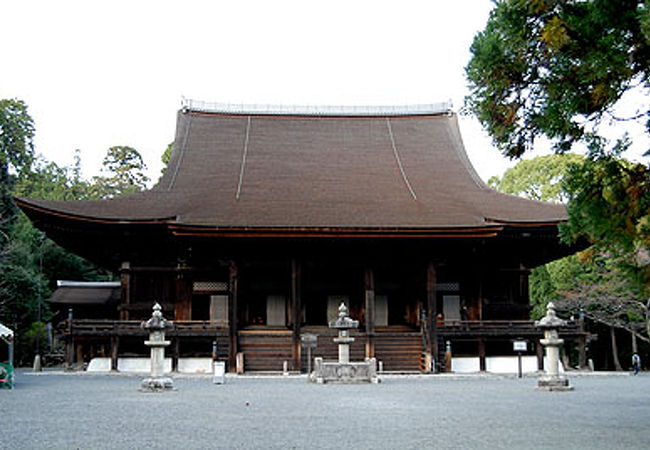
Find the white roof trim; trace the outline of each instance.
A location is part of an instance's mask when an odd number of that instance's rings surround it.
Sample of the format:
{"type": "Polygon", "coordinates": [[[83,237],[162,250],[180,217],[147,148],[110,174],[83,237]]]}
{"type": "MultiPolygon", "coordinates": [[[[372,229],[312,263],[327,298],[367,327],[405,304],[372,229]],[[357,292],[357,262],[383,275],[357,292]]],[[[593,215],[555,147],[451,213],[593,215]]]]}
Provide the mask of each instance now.
{"type": "Polygon", "coordinates": [[[333,106],[311,105],[272,105],[220,103],[182,98],[182,109],[200,112],[252,115],[294,115],[317,116],[395,116],[418,115],[434,115],[449,114],[453,113],[451,101],[427,104],[385,106],[333,106]]]}

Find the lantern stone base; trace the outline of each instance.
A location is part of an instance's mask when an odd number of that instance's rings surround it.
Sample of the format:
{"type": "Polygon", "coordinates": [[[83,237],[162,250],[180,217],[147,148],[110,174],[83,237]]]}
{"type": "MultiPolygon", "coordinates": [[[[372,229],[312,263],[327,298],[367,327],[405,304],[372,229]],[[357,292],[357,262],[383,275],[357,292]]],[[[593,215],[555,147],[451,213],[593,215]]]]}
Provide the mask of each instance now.
{"type": "Polygon", "coordinates": [[[538,379],[538,383],[537,390],[548,391],[571,391],[575,388],[569,385],[569,381],[567,378],[558,376],[556,377],[543,376],[538,379]]]}
{"type": "Polygon", "coordinates": [[[149,378],[145,378],[141,383],[140,391],[145,392],[160,392],[164,391],[175,390],[172,379],[168,377],[157,377],[155,378],[151,377],[149,378]]]}
{"type": "Polygon", "coordinates": [[[380,380],[377,375],[376,364],[376,358],[367,359],[363,362],[350,362],[346,363],[334,362],[324,362],[322,358],[315,358],[314,363],[314,371],[309,375],[309,381],[320,384],[330,383],[345,384],[375,383],[379,383],[380,380]]]}

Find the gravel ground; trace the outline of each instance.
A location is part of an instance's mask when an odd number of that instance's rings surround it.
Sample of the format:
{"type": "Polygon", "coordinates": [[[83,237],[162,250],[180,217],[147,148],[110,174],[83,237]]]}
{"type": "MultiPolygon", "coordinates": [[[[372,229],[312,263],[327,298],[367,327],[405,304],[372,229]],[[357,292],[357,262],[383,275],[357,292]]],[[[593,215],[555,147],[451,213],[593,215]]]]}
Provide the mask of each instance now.
{"type": "Polygon", "coordinates": [[[232,377],[223,385],[213,385],[209,377],[179,377],[175,379],[176,392],[142,393],[138,391],[141,378],[133,376],[18,373],[17,387],[14,391],[0,390],[0,449],[58,448],[71,449],[169,448],[288,449],[316,448],[441,449],[535,449],[539,448],[650,449],[650,375],[581,377],[570,378],[575,391],[547,393],[535,391],[536,380],[484,376],[466,377],[385,377],[380,385],[315,385],[307,383],[304,377],[232,377]]]}

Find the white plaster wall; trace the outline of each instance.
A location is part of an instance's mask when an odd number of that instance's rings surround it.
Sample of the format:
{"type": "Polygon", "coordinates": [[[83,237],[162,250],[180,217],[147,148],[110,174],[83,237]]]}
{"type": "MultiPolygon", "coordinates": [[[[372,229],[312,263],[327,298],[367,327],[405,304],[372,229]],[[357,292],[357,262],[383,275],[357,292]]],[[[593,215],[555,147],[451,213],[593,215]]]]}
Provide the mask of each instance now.
{"type": "Polygon", "coordinates": [[[478,357],[452,357],[452,363],[451,368],[452,372],[457,373],[472,373],[480,371],[480,361],[478,357]]]}
{"type": "MultiPolygon", "coordinates": [[[[518,361],[517,356],[499,356],[495,357],[486,357],[486,372],[498,374],[514,374],[518,373],[518,361]]],[[[452,357],[452,372],[457,373],[474,373],[480,371],[480,361],[478,357],[452,357]]],[[[538,372],[537,361],[537,356],[522,356],[522,373],[534,373],[538,372]]],[[[564,367],[560,361],[559,372],[564,374],[564,367]]],[[[544,365],[546,365],[546,356],[544,359],[544,365]]]]}
{"type": "Polygon", "coordinates": [[[111,369],[111,359],[108,357],[97,357],[91,359],[86,370],[89,372],[109,372],[111,369]]]}
{"type": "MultiPolygon", "coordinates": [[[[488,372],[500,374],[511,374],[518,373],[518,356],[497,356],[495,357],[486,357],[486,371],[488,372]]],[[[537,357],[533,355],[531,356],[522,356],[522,373],[533,373],[538,371],[537,363],[537,357]]]]}
{"type": "MultiPolygon", "coordinates": [[[[212,362],[211,358],[180,358],[178,362],[178,373],[212,374],[212,362]]],[[[129,373],[150,373],[150,358],[118,358],[118,371],[129,373]]],[[[111,359],[107,357],[95,357],[88,363],[87,372],[111,372],[111,359]]],[[[165,358],[165,373],[171,373],[171,358],[165,358]]]]}
{"type": "MultiPolygon", "coordinates": [[[[118,358],[118,371],[123,372],[150,373],[151,369],[150,358],[118,358]]],[[[171,358],[165,358],[164,363],[164,373],[170,373],[172,365],[171,358]]]]}
{"type": "Polygon", "coordinates": [[[181,373],[206,373],[204,374],[212,373],[212,362],[211,358],[180,358],[178,362],[178,372],[181,373]]]}

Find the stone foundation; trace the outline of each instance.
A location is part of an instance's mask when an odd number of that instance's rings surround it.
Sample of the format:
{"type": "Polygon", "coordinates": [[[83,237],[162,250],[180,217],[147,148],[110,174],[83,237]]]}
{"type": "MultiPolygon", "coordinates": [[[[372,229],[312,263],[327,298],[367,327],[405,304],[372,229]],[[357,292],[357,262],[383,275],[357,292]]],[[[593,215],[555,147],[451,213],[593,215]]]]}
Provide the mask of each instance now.
{"type": "Polygon", "coordinates": [[[538,383],[537,390],[548,391],[572,391],[573,387],[569,385],[569,381],[566,377],[556,376],[549,377],[547,376],[543,376],[538,379],[538,383]]]}
{"type": "Polygon", "coordinates": [[[167,377],[161,377],[151,378],[151,377],[143,380],[141,383],[140,391],[145,392],[159,392],[169,390],[175,390],[172,379],[167,377]]]}
{"type": "Polygon", "coordinates": [[[367,359],[363,362],[350,362],[346,363],[332,362],[324,362],[322,358],[315,358],[315,363],[314,370],[310,375],[310,381],[320,384],[331,383],[347,384],[368,383],[378,383],[379,379],[377,375],[376,362],[375,358],[367,359]]]}

